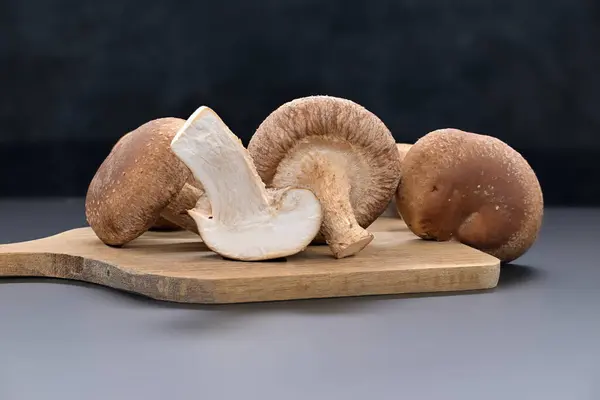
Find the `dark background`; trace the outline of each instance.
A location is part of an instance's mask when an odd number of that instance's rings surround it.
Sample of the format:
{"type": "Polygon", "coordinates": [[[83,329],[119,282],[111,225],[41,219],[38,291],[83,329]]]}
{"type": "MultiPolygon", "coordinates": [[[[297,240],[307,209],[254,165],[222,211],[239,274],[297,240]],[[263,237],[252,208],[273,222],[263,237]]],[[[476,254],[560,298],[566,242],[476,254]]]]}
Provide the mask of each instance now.
{"type": "Polygon", "coordinates": [[[154,1],[128,0],[103,2],[96,0],[0,0],[0,196],[84,196],[92,175],[120,136],[151,119],[166,116],[186,118],[203,103],[216,110],[245,144],[258,124],[277,106],[296,97],[321,93],[349,98],[367,107],[385,121],[398,141],[410,142],[436,128],[451,127],[497,136],[524,154],[539,175],[548,205],[600,205],[600,137],[597,132],[600,125],[600,2],[593,0],[447,0],[395,0],[383,1],[318,0],[154,1]]]}

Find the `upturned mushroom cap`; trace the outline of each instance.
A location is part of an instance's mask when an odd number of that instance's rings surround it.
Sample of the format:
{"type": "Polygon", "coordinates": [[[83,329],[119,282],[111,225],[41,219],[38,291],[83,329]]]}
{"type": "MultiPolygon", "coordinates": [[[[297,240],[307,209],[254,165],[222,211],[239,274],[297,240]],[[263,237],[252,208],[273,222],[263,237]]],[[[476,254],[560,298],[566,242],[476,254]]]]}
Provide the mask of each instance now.
{"type": "Polygon", "coordinates": [[[191,175],[190,171],[171,151],[170,142],[184,123],[183,119],[167,117],[150,121],[123,136],[116,144],[97,171],[89,186],[86,199],[86,216],[89,224],[99,238],[108,245],[120,246],[135,239],[152,227],[163,211],[179,194],[191,175]]]}
{"type": "Polygon", "coordinates": [[[283,187],[290,186],[310,189],[317,195],[324,209],[324,219],[320,234],[325,238],[335,256],[339,258],[357,253],[371,241],[373,236],[364,229],[370,225],[383,213],[395,193],[399,178],[399,156],[393,136],[384,123],[369,110],[350,100],[327,96],[310,96],[293,100],[277,108],[262,122],[249,142],[248,148],[261,178],[270,187],[283,187]]]}
{"type": "Polygon", "coordinates": [[[293,255],[305,249],[318,232],[322,221],[321,204],[310,190],[293,188],[267,189],[257,173],[249,154],[240,141],[213,110],[203,105],[193,113],[171,143],[172,150],[188,167],[198,181],[202,184],[211,207],[208,211],[200,203],[188,212],[197,224],[204,243],[212,250],[226,258],[247,261],[265,260],[293,255]]]}
{"type": "Polygon", "coordinates": [[[543,214],[543,197],[541,188],[535,173],[525,159],[515,150],[505,143],[494,137],[452,129],[441,129],[429,133],[417,141],[406,155],[402,168],[402,179],[399,189],[398,207],[409,228],[417,235],[423,238],[443,241],[453,239],[497,257],[504,262],[509,262],[521,256],[534,244],[541,226],[543,214]]]}

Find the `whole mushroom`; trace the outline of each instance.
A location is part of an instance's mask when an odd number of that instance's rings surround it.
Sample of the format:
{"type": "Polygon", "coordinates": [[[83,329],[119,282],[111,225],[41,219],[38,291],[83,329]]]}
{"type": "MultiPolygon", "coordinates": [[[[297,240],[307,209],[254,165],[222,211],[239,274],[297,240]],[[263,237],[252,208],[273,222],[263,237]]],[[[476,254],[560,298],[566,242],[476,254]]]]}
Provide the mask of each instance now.
{"type": "Polygon", "coordinates": [[[191,171],[171,152],[170,143],[179,129],[183,126],[185,120],[177,118],[168,117],[153,120],[124,135],[112,149],[97,171],[88,188],[85,205],[87,221],[97,236],[106,244],[112,246],[122,246],[138,237],[156,225],[161,218],[187,230],[197,233],[197,228],[193,220],[186,212],[200,202],[206,207],[211,206],[202,199],[204,192],[199,184],[192,179],[191,171]]]}
{"type": "Polygon", "coordinates": [[[212,109],[202,106],[194,112],[172,140],[171,147],[174,153],[192,172],[195,178],[203,185],[206,197],[211,205],[210,211],[200,205],[187,212],[194,219],[204,243],[212,250],[229,259],[248,261],[264,260],[289,256],[298,253],[307,247],[318,232],[322,221],[322,212],[320,202],[310,190],[287,187],[278,190],[267,189],[257,173],[249,154],[240,141],[212,109]]]}
{"type": "Polygon", "coordinates": [[[323,223],[316,241],[323,237],[336,258],[343,258],[358,253],[373,240],[373,235],[366,230],[385,210],[393,197],[399,181],[399,154],[392,134],[379,118],[362,106],[350,100],[328,96],[311,96],[293,100],[282,105],[271,113],[260,125],[249,142],[248,148],[260,176],[268,187],[280,188],[290,186],[309,189],[315,193],[323,206],[323,223]]]}
{"type": "Polygon", "coordinates": [[[510,262],[524,254],[534,243],[541,227],[543,215],[543,197],[541,187],[533,170],[527,162],[518,152],[502,141],[490,136],[462,131],[457,129],[440,129],[427,134],[417,141],[406,155],[402,167],[402,178],[399,186],[398,207],[409,228],[421,238],[441,241],[456,240],[499,258],[503,262],[510,262]]]}

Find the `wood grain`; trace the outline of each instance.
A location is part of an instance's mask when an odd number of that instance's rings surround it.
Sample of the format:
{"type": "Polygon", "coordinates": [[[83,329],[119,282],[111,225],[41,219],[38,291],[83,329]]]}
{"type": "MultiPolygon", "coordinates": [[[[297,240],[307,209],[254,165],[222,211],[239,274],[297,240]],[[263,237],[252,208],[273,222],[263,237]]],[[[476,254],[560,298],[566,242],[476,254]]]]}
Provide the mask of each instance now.
{"type": "Polygon", "coordinates": [[[22,277],[26,276],[59,278],[89,282],[139,294],[160,300],[188,303],[232,303],[368,295],[475,290],[492,288],[497,285],[500,271],[500,260],[456,242],[439,243],[420,240],[409,231],[399,218],[381,217],[368,229],[376,235],[374,241],[356,256],[338,260],[334,259],[327,246],[310,246],[306,251],[283,260],[251,263],[225,260],[205,247],[198,237],[188,232],[149,232],[122,248],[110,248],[99,241],[90,228],[79,228],[38,240],[0,246],[0,276],[22,277]]]}

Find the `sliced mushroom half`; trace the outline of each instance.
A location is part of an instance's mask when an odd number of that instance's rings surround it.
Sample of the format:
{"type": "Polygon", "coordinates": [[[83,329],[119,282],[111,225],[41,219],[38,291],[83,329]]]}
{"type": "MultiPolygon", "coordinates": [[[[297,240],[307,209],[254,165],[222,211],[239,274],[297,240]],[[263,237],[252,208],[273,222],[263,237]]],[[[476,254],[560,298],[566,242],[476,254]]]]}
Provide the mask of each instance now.
{"type": "Polygon", "coordinates": [[[264,260],[289,256],[304,250],[318,233],[322,220],[321,204],[311,190],[288,187],[277,189],[267,189],[257,173],[251,158],[241,142],[214,111],[203,105],[193,113],[176,135],[171,144],[172,150],[202,184],[212,209],[209,213],[202,207],[189,210],[189,214],[197,224],[199,232],[205,243],[210,249],[227,258],[246,261],[264,260]]]}

